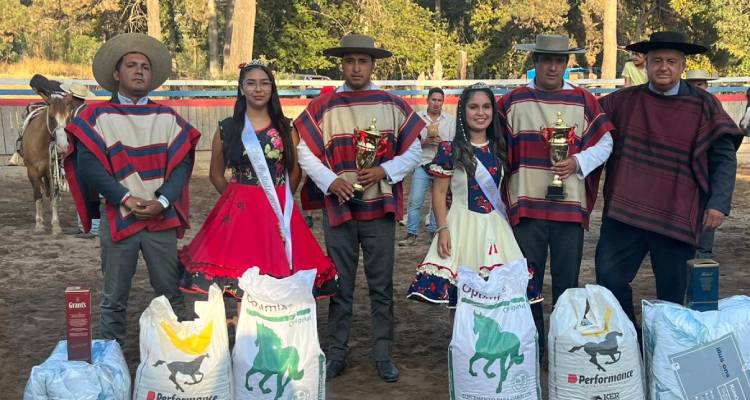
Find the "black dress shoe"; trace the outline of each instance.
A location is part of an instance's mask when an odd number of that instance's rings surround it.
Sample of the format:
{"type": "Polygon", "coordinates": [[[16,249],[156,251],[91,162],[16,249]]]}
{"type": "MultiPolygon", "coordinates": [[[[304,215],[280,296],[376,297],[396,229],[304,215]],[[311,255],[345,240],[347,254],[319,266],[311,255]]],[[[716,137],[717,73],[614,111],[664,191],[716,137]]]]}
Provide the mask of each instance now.
{"type": "Polygon", "coordinates": [[[376,367],[378,374],[385,382],[390,383],[398,381],[399,377],[399,370],[391,360],[386,361],[376,361],[376,367]]]}
{"type": "Polygon", "coordinates": [[[329,381],[333,379],[342,374],[346,367],[346,362],[338,360],[328,360],[326,363],[326,381],[329,381]]]}

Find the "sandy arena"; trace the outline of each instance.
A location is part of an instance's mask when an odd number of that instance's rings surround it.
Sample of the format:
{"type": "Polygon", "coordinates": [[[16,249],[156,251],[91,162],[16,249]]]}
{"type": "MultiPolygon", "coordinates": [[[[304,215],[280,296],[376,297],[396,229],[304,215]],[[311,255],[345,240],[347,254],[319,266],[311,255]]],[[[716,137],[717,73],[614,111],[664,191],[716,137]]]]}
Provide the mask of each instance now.
{"type": "MultiPolygon", "coordinates": [[[[0,358],[4,364],[0,378],[0,392],[3,399],[21,399],[32,366],[42,363],[49,355],[55,344],[65,336],[64,291],[67,286],[83,286],[92,288],[94,337],[99,337],[98,312],[101,284],[99,241],[78,239],[70,235],[50,236],[49,211],[45,217],[48,232],[34,235],[34,203],[24,167],[4,167],[0,169],[0,241],[0,358]]],[[[343,376],[327,384],[327,399],[448,399],[447,349],[450,340],[447,325],[447,312],[444,308],[406,300],[404,296],[414,273],[414,267],[426,253],[429,243],[424,233],[417,247],[397,248],[394,282],[396,294],[394,360],[402,372],[399,383],[386,384],[377,377],[370,351],[370,321],[366,282],[361,267],[359,268],[351,345],[347,369],[343,376]]],[[[717,234],[714,252],[721,265],[720,293],[722,297],[738,294],[747,294],[750,287],[750,271],[744,263],[750,259],[750,248],[746,247],[750,236],[750,194],[750,167],[739,168],[732,213],[717,234]]],[[[153,296],[145,266],[142,262],[134,279],[128,313],[128,342],[124,350],[131,372],[135,371],[139,358],[138,335],[138,318],[153,296]]],[[[218,197],[203,169],[195,172],[191,182],[191,199],[192,229],[180,243],[185,244],[193,237],[218,197]]],[[[581,285],[594,282],[593,255],[599,232],[602,205],[599,201],[586,239],[580,281],[581,285]]],[[[646,263],[635,280],[634,291],[636,300],[655,297],[655,291],[650,266],[646,263]]],[[[67,192],[60,204],[60,220],[64,231],[73,228],[75,221],[74,207],[67,192]]],[[[327,300],[318,304],[319,330],[326,333],[327,300]]],[[[322,244],[323,238],[318,212],[313,232],[322,244]]],[[[405,228],[398,227],[397,240],[405,235],[405,228]]],[[[548,275],[545,296],[550,300],[548,275]]],[[[546,372],[541,386],[546,394],[546,372]]],[[[325,350],[325,335],[321,335],[321,345],[325,350]]],[[[552,311],[547,301],[545,312],[552,311]]],[[[226,307],[231,314],[235,307],[226,307]]]]}

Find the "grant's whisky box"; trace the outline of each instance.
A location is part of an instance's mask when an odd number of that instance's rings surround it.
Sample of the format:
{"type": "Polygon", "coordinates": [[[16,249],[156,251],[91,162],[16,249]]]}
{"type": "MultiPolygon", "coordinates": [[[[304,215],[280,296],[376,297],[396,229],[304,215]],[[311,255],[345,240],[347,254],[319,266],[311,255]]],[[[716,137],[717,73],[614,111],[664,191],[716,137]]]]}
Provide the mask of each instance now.
{"type": "Polygon", "coordinates": [[[687,306],[693,310],[702,311],[718,310],[719,286],[719,263],[710,259],[694,259],[687,261],[688,273],[688,285],[686,297],[687,306]]]}
{"type": "Polygon", "coordinates": [[[91,294],[89,289],[85,289],[78,287],[68,287],[65,292],[68,361],[77,360],[91,362],[92,354],[91,346],[92,338],[91,313],[91,294]]]}

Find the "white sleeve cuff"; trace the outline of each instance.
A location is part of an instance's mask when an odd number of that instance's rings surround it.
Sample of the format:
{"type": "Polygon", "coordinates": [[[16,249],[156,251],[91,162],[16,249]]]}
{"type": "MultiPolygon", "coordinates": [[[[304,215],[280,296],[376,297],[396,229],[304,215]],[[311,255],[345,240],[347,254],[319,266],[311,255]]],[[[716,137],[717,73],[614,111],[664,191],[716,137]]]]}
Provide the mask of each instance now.
{"type": "Polygon", "coordinates": [[[323,190],[325,195],[331,194],[329,190],[330,186],[339,176],[329,170],[325,171],[321,170],[317,179],[316,185],[323,190]]]}
{"type": "Polygon", "coordinates": [[[579,154],[575,154],[573,157],[575,158],[577,166],[576,169],[576,177],[581,181],[585,179],[585,175],[583,173],[581,166],[581,161],[579,157],[579,154]]]}
{"type": "Polygon", "coordinates": [[[161,203],[164,209],[166,209],[169,207],[170,203],[168,199],[163,195],[160,195],[158,199],[159,203],[161,203]]]}
{"type": "Polygon", "coordinates": [[[130,196],[130,192],[128,191],[121,199],[120,204],[123,204],[127,198],[128,199],[130,196]]]}

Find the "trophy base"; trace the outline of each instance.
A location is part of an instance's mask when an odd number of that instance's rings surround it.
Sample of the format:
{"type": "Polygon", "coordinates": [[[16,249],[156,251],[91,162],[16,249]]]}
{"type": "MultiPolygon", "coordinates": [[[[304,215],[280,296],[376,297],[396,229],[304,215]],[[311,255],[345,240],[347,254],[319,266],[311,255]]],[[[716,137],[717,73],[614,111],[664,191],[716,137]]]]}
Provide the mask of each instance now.
{"type": "Polygon", "coordinates": [[[564,200],[565,198],[564,187],[552,186],[548,186],[547,193],[545,198],[548,200],[564,200]]]}
{"type": "Polygon", "coordinates": [[[353,197],[349,199],[349,202],[355,204],[360,205],[364,205],[365,201],[363,200],[364,190],[358,190],[355,188],[353,197]]]}

